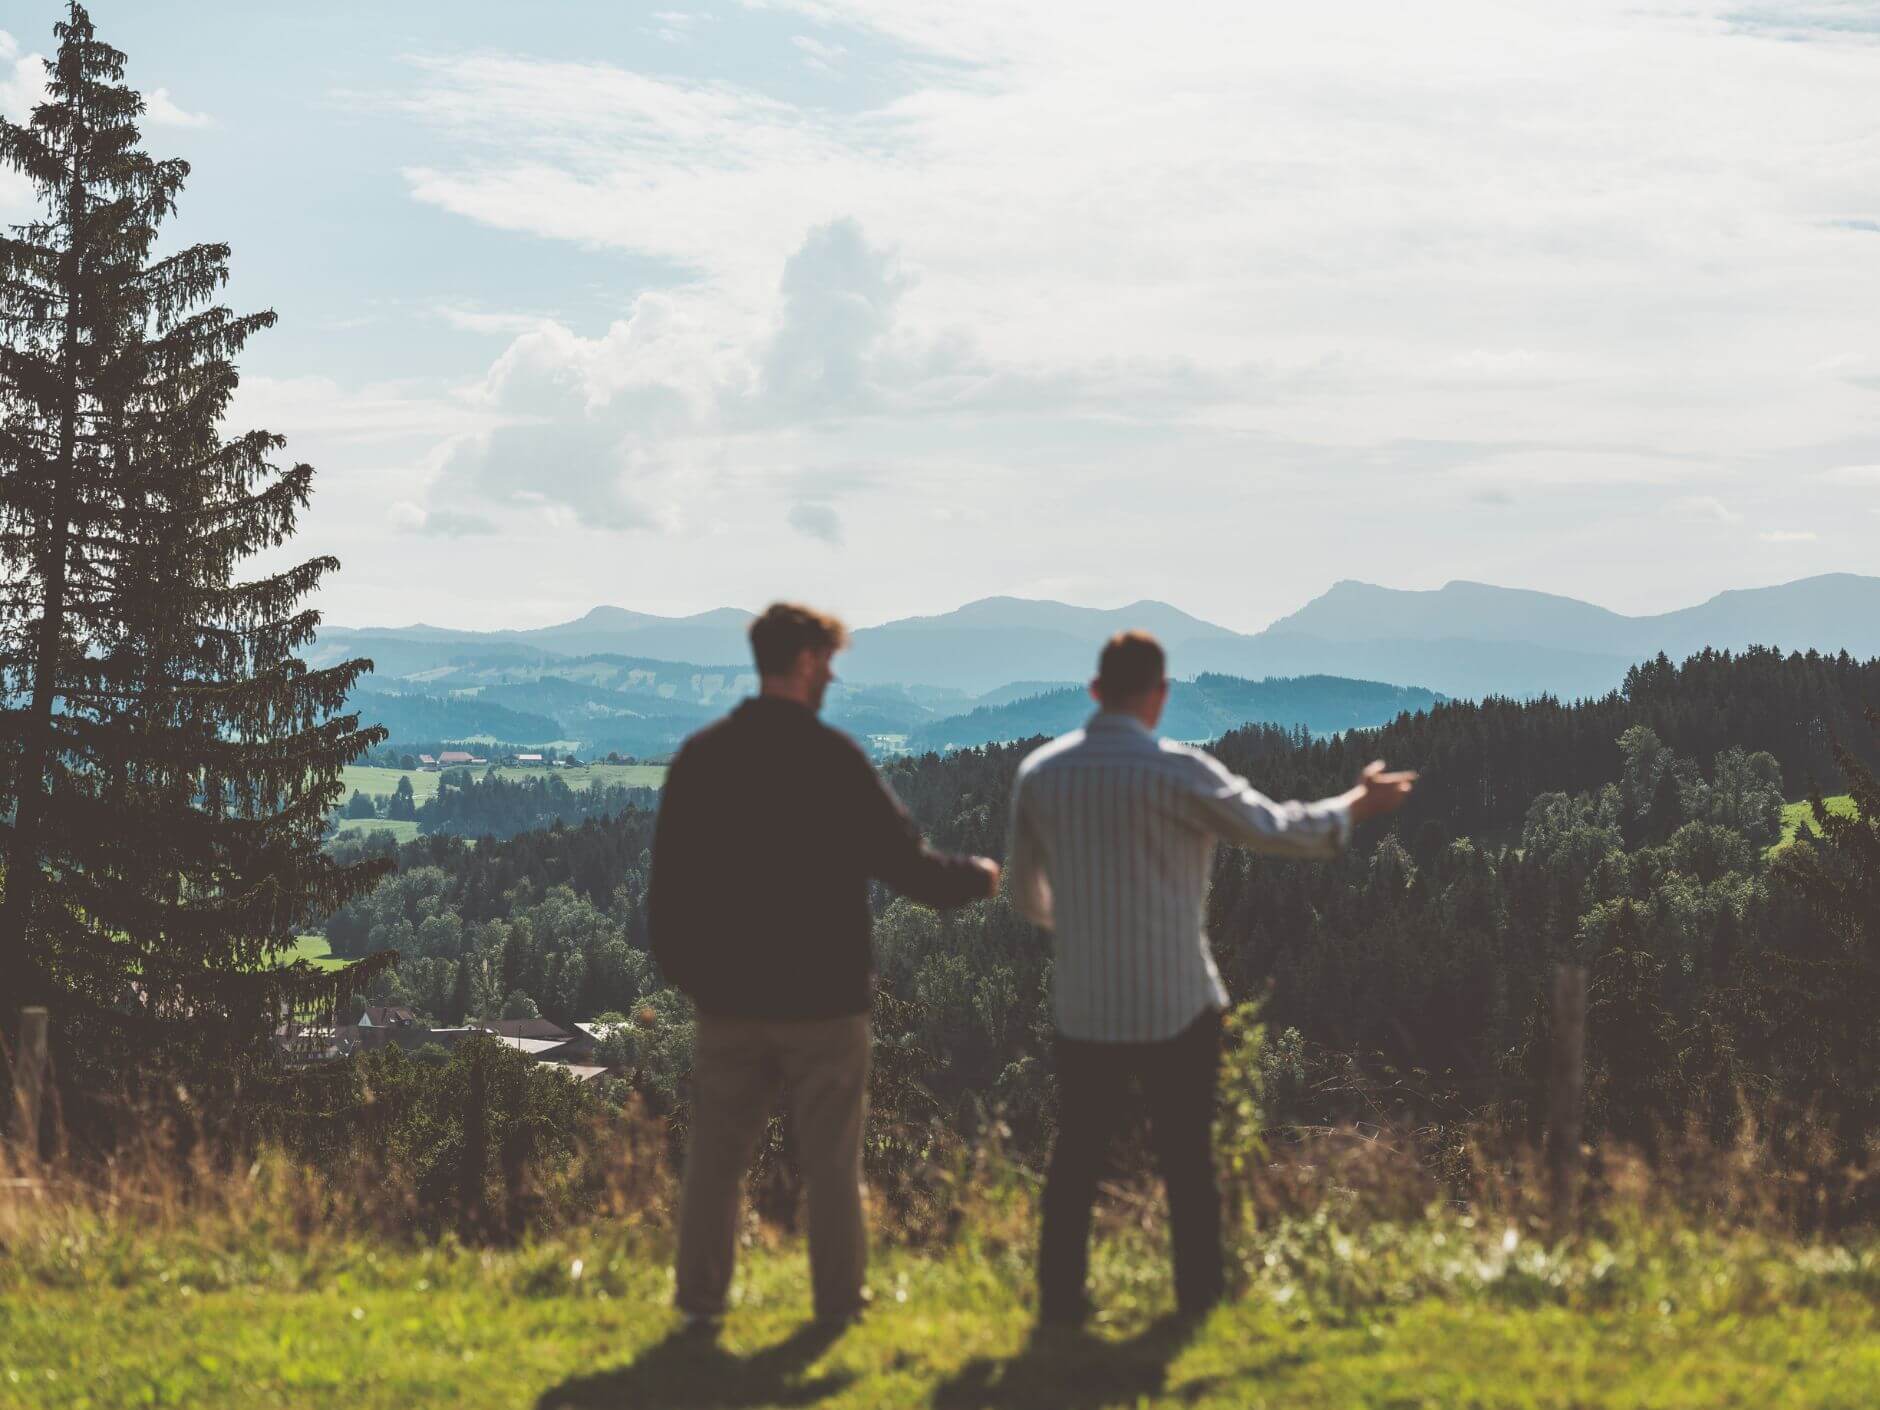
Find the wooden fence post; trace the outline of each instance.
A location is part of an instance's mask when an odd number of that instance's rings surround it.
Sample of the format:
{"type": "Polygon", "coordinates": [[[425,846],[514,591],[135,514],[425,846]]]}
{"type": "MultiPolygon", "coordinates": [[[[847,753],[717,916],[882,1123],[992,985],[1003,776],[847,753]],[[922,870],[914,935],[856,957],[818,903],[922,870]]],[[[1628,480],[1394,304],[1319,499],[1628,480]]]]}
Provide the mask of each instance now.
{"type": "Polygon", "coordinates": [[[30,1161],[37,1162],[40,1153],[39,1130],[44,1081],[48,1064],[48,1011],[43,1007],[27,1007],[20,1011],[19,1040],[14,1056],[13,1074],[14,1104],[11,1139],[30,1161]]]}
{"type": "Polygon", "coordinates": [[[1572,1226],[1578,1192],[1584,1099],[1584,1045],[1587,973],[1583,965],[1563,964],[1556,968],[1552,1005],[1551,1062],[1548,1099],[1547,1155],[1552,1233],[1556,1240],[1563,1238],[1572,1226]]]}

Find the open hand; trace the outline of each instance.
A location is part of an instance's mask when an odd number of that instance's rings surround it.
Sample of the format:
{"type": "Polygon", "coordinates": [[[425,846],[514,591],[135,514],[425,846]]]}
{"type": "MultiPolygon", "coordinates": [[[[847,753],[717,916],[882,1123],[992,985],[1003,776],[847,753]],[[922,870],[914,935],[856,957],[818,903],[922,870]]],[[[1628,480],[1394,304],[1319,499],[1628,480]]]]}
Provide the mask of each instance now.
{"type": "Polygon", "coordinates": [[[1394,811],[1406,800],[1418,775],[1415,771],[1386,772],[1385,762],[1377,759],[1364,767],[1356,787],[1350,793],[1350,814],[1354,823],[1394,811]]]}

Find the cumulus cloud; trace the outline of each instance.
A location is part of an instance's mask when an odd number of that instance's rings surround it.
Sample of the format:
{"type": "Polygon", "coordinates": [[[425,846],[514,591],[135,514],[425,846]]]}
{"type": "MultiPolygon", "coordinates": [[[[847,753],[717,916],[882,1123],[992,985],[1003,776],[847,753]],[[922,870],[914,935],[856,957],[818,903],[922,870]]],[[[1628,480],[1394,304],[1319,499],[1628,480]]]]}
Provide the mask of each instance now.
{"type": "Polygon", "coordinates": [[[881,394],[879,353],[893,325],[895,307],[910,281],[898,270],[890,254],[869,245],[857,220],[847,218],[813,229],[782,267],[780,322],[763,357],[761,378],[764,395],[774,404],[809,413],[864,409],[877,402],[881,394]]]}
{"type": "MultiPolygon", "coordinates": [[[[0,30],[0,115],[14,122],[24,122],[37,104],[44,100],[45,76],[44,61],[36,54],[21,54],[19,42],[4,30],[0,30]]],[[[0,169],[0,219],[17,219],[32,207],[34,199],[32,186],[25,176],[10,169],[0,169]]]]}
{"type": "Polygon", "coordinates": [[[146,123],[157,126],[184,128],[202,128],[215,125],[213,117],[206,113],[186,111],[171,98],[167,88],[159,87],[144,95],[146,123]]]}
{"type": "Polygon", "coordinates": [[[684,485],[700,471],[691,440],[708,429],[729,368],[725,351],[688,313],[684,300],[649,294],[600,338],[585,338],[556,323],[545,323],[516,337],[466,399],[490,419],[486,429],[452,442],[433,491],[444,500],[472,496],[491,504],[566,512],[583,524],[612,529],[675,527],[683,518],[684,485]]]}
{"type": "Polygon", "coordinates": [[[4,30],[0,30],[0,114],[15,122],[23,122],[29,118],[34,108],[45,100],[46,69],[43,57],[36,53],[22,53],[18,41],[4,30]]]}
{"type": "Polygon", "coordinates": [[[687,500],[736,481],[741,493],[770,492],[800,506],[790,521],[806,533],[835,542],[841,534],[834,499],[874,482],[876,474],[856,468],[802,470],[792,441],[836,423],[947,402],[974,367],[969,347],[959,338],[928,339],[897,324],[897,304],[914,280],[850,218],[808,230],[779,271],[771,311],[731,320],[704,290],[641,295],[629,316],[592,339],[551,320],[440,308],[439,315],[468,331],[516,334],[480,384],[462,395],[486,420],[478,431],[452,439],[431,492],[442,500],[563,514],[591,527],[620,530],[673,529],[710,514],[687,514],[687,500]]]}
{"type": "MultiPolygon", "coordinates": [[[[430,54],[383,104],[429,129],[426,163],[405,173],[412,199],[481,225],[628,255],[648,274],[629,313],[603,332],[458,307],[439,313],[456,327],[509,340],[487,376],[453,400],[478,418],[441,437],[420,502],[496,520],[684,530],[671,553],[728,557],[779,523],[839,537],[859,573],[880,534],[904,545],[879,576],[902,583],[908,516],[935,524],[930,582],[954,581],[964,553],[988,590],[1070,578],[1119,513],[1175,543],[1227,521],[1263,526],[1288,583],[1324,575],[1315,554],[1366,522],[1391,524],[1375,573],[1405,583],[1439,559],[1455,574],[1571,589],[1592,565],[1637,607],[1676,605],[1694,577],[1726,587],[1730,569],[1653,550],[1669,512],[1701,524],[1759,526],[1820,507],[1770,495],[1774,473],[1827,499],[1813,467],[1871,458],[1874,273],[1864,193],[1880,187],[1872,43],[1830,3],[1812,12],[1799,45],[1723,0],[1588,0],[1570,7],[1468,0],[1430,12],[1369,0],[1334,9],[1090,2],[1071,26],[1037,6],[919,0],[775,0],[804,17],[807,44],[727,8],[719,27],[784,58],[843,65],[842,101],[818,101],[806,76],[765,90],[702,64],[689,76],[491,53],[430,54]],[[1485,536],[1466,502],[1505,507],[1524,535],[1485,536]],[[869,476],[830,490],[808,481],[822,465],[866,465],[869,476]]],[[[1198,582],[1213,571],[1199,559],[1168,570],[1198,582]]],[[[677,11],[655,17],[675,38],[692,23],[677,11]]]]}

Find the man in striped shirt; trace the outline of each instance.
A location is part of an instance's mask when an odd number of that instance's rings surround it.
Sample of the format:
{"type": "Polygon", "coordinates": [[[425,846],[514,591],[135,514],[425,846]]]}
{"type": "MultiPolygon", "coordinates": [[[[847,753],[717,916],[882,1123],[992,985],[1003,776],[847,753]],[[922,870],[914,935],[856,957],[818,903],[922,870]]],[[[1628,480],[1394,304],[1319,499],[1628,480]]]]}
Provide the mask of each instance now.
{"type": "Polygon", "coordinates": [[[1129,631],[1105,644],[1091,689],[1099,708],[1084,727],[1037,749],[1021,763],[1014,787],[1005,881],[1013,906],[1054,935],[1053,1002],[1057,1028],[1058,1128],[1045,1189],[1040,1259],[1041,1321],[1073,1325],[1083,1321],[1090,1217],[1122,1086],[1140,1080],[1148,1100],[1152,1141],[1169,1197],[1178,1303],[1185,1314],[1198,1315],[1219,1300],[1223,1290],[1219,1197],[1213,1165],[1211,1132],[1226,994],[1203,933],[1204,905],[1217,840],[1293,857],[1332,857],[1347,843],[1352,824],[1399,807],[1415,778],[1372,763],[1345,794],[1312,803],[1270,801],[1204,751],[1160,739],[1154,733],[1168,696],[1164,652],[1152,636],[1129,631]]]}

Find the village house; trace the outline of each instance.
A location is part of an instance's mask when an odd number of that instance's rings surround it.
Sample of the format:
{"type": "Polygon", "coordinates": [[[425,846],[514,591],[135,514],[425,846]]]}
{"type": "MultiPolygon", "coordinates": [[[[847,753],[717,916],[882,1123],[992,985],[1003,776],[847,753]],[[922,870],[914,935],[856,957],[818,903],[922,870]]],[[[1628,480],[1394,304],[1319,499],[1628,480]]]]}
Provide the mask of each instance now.
{"type": "Polygon", "coordinates": [[[418,1021],[414,1011],[406,1006],[379,1006],[367,1005],[357,1022],[361,1029],[373,1028],[414,1027],[418,1021]]]}

